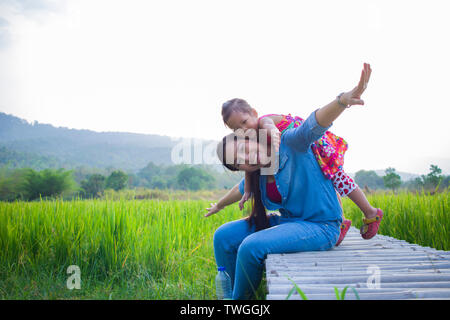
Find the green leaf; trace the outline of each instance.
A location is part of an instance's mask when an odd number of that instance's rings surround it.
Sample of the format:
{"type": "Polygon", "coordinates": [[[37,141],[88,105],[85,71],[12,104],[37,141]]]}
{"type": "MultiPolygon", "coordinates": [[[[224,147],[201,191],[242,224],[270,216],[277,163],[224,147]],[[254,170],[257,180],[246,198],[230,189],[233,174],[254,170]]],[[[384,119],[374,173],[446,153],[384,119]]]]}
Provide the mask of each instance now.
{"type": "Polygon", "coordinates": [[[285,299],[285,300],[289,300],[290,297],[293,293],[295,289],[295,286],[293,286],[288,295],[285,299]]]}
{"type": "Polygon", "coordinates": [[[341,300],[339,293],[339,291],[337,287],[335,285],[334,290],[336,295],[336,299],[339,300],[341,300]]]}
{"type": "Polygon", "coordinates": [[[347,290],[349,286],[347,284],[347,287],[346,285],[341,293],[341,300],[344,300],[345,299],[345,295],[347,290]]]}
{"type": "Polygon", "coordinates": [[[292,290],[291,288],[291,291],[288,296],[288,299],[292,294],[294,287],[295,289],[301,297],[304,300],[308,300],[307,296],[304,293],[297,285],[293,280],[288,277],[288,281],[289,279],[293,284],[294,286],[292,290]]]}
{"type": "Polygon", "coordinates": [[[358,293],[354,287],[351,287],[351,288],[355,295],[358,301],[359,300],[360,300],[359,294],[358,293]]]}

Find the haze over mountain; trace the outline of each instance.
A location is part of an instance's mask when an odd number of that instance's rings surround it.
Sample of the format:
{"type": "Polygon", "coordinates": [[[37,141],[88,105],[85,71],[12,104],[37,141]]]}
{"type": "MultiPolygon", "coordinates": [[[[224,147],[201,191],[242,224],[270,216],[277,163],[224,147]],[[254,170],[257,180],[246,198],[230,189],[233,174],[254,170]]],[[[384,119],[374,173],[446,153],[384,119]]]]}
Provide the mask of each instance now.
{"type": "MultiPolygon", "coordinates": [[[[412,180],[421,176],[418,174],[405,172],[397,171],[396,172],[401,178],[401,180],[405,182],[406,181],[412,180]]],[[[386,175],[385,170],[386,169],[381,169],[377,170],[373,170],[377,175],[381,177],[385,175],[386,175]]],[[[350,176],[354,178],[355,174],[356,173],[349,173],[350,176]]]]}
{"type": "Polygon", "coordinates": [[[12,115],[0,113],[0,163],[4,164],[10,161],[13,167],[30,166],[31,163],[41,163],[44,167],[46,162],[50,167],[60,167],[71,168],[81,165],[102,168],[111,167],[134,171],[144,167],[150,162],[157,164],[174,164],[171,159],[172,148],[180,142],[167,136],[118,132],[97,132],[89,130],[80,130],[63,127],[55,127],[49,124],[42,124],[35,121],[31,123],[12,115]]]}
{"type": "MultiPolygon", "coordinates": [[[[0,112],[0,166],[9,162],[11,167],[32,167],[36,169],[43,169],[49,167],[56,168],[60,167],[71,168],[82,166],[105,168],[111,167],[131,171],[136,171],[144,167],[150,162],[160,165],[165,164],[169,165],[174,164],[171,158],[172,148],[181,141],[167,136],[119,132],[98,132],[87,130],[70,129],[65,127],[55,127],[49,124],[43,124],[35,121],[31,123],[18,117],[0,112]]],[[[419,176],[418,174],[402,172],[398,172],[404,182],[419,176]]],[[[379,176],[384,176],[384,169],[374,170],[379,176]]],[[[203,147],[212,141],[199,140],[203,147]]],[[[193,152],[194,145],[190,148],[193,152]]],[[[352,177],[355,174],[349,173],[352,177]]]]}

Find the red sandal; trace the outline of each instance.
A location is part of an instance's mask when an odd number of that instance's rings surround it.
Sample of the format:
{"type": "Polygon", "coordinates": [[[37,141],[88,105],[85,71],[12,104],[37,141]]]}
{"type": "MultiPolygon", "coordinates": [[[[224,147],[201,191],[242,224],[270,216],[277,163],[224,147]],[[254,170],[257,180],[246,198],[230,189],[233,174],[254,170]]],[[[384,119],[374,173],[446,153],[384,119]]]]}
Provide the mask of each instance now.
{"type": "Polygon", "coordinates": [[[379,226],[383,216],[383,212],[381,209],[377,209],[377,213],[375,217],[374,218],[368,219],[364,218],[363,221],[363,225],[360,230],[360,231],[362,238],[366,239],[370,239],[376,235],[379,228],[379,226]]]}
{"type": "Polygon", "coordinates": [[[337,246],[341,243],[349,229],[351,225],[351,220],[344,220],[341,225],[339,238],[335,246],[337,246]]]}

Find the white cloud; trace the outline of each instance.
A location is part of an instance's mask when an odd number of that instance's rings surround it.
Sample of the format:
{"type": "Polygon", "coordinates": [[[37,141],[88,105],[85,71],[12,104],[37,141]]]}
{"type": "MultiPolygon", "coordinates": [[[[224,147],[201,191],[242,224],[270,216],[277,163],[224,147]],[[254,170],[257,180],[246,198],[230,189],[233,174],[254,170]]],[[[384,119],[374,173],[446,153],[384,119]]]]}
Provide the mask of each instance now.
{"type": "Polygon", "coordinates": [[[352,108],[334,123],[332,131],[346,138],[350,145],[346,160],[346,170],[351,171],[396,165],[397,170],[422,170],[421,157],[450,158],[449,132],[446,128],[450,109],[447,96],[450,48],[446,39],[450,24],[445,15],[449,6],[446,1],[317,1],[313,2],[275,1],[83,1],[66,1],[61,10],[50,10],[45,19],[36,19],[9,11],[7,19],[11,37],[9,46],[0,51],[0,110],[28,119],[71,127],[107,131],[124,131],[220,139],[227,131],[221,122],[220,107],[225,100],[236,97],[244,98],[261,113],[291,113],[306,117],[313,110],[328,103],[339,93],[356,85],[363,62],[370,62],[373,69],[372,79],[365,96],[366,106],[352,108]]]}

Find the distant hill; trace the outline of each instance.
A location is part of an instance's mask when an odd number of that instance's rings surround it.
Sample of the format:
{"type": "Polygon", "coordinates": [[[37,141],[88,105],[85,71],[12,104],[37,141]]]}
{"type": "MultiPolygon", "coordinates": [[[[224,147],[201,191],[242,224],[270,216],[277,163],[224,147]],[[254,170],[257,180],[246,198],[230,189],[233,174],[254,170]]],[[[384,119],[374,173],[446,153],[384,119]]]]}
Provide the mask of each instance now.
{"type": "MultiPolygon", "coordinates": [[[[418,174],[409,173],[397,171],[395,172],[400,176],[402,181],[404,182],[410,180],[412,180],[421,176],[418,174]]],[[[381,177],[385,176],[385,170],[373,170],[371,171],[375,171],[376,174],[381,177]]],[[[355,176],[355,173],[349,173],[350,176],[353,177],[355,176]]]]}
{"type": "MultiPolygon", "coordinates": [[[[396,173],[400,176],[402,181],[404,182],[409,180],[413,180],[418,177],[420,177],[420,175],[418,174],[407,173],[405,172],[396,171],[396,173]]],[[[381,176],[385,176],[385,170],[374,170],[377,174],[377,175],[381,176]]]]}
{"type": "MultiPolygon", "coordinates": [[[[49,124],[42,124],[35,121],[31,123],[18,117],[0,112],[0,166],[9,163],[11,168],[29,167],[39,170],[46,168],[56,168],[63,167],[68,169],[83,166],[98,168],[115,168],[135,172],[145,167],[150,162],[160,165],[162,164],[169,165],[173,164],[171,157],[172,148],[180,142],[167,136],[117,132],[97,132],[89,130],[80,130],[63,127],[55,127],[49,124]]],[[[420,176],[417,174],[398,172],[403,182],[420,176]]],[[[384,170],[373,170],[380,176],[385,175],[384,170]]],[[[212,166],[222,172],[222,166],[212,166]]],[[[212,141],[202,140],[203,146],[212,141]]]]}
{"type": "Polygon", "coordinates": [[[39,168],[48,161],[50,167],[59,167],[72,168],[78,166],[85,166],[103,168],[112,167],[135,171],[145,167],[150,161],[156,164],[173,164],[171,160],[171,150],[178,142],[167,136],[116,132],[97,132],[89,130],[80,130],[63,127],[55,127],[49,124],[42,124],[35,121],[31,123],[12,115],[0,113],[0,164],[11,162],[13,167],[34,166],[30,164],[40,163],[39,168]]]}

